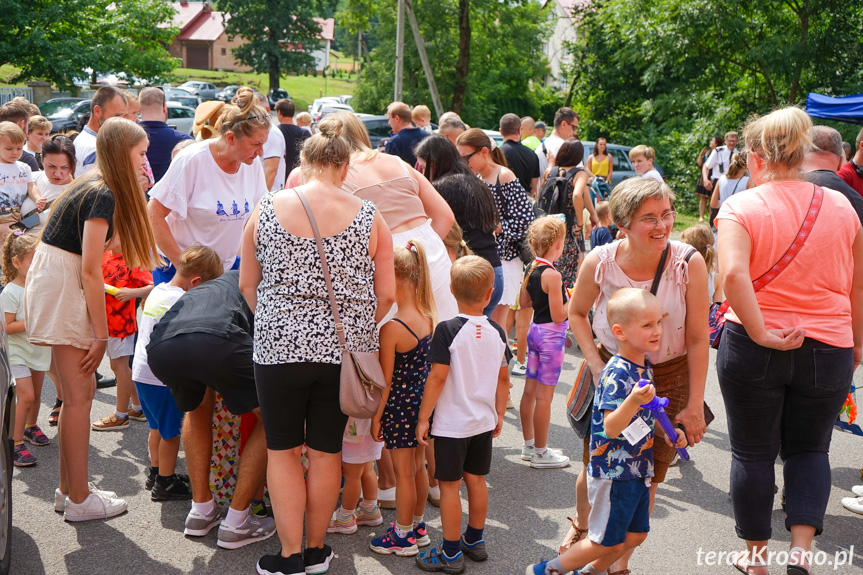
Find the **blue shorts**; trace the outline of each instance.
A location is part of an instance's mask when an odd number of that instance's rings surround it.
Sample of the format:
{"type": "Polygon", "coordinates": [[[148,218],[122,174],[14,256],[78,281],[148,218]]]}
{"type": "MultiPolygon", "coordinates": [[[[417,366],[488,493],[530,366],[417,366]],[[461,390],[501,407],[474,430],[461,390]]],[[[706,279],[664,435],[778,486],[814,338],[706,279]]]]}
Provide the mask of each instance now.
{"type": "Polygon", "coordinates": [[[624,542],[627,533],[649,533],[649,479],[614,480],[597,478],[587,475],[588,494],[591,510],[588,521],[588,536],[591,541],[605,547],[613,547],[624,542]]]}
{"type": "MultiPolygon", "coordinates": [[[[176,273],[176,269],[172,263],[168,262],[165,266],[152,270],[152,274],[154,285],[159,285],[163,283],[167,283],[171,281],[176,273]]],[[[239,269],[240,257],[237,256],[231,270],[235,270],[239,269]]]]}
{"type": "Polygon", "coordinates": [[[170,389],[164,386],[135,382],[136,388],[143,411],[147,418],[149,428],[158,431],[162,439],[169,440],[179,436],[182,423],[182,414],[179,410],[170,389]]]}

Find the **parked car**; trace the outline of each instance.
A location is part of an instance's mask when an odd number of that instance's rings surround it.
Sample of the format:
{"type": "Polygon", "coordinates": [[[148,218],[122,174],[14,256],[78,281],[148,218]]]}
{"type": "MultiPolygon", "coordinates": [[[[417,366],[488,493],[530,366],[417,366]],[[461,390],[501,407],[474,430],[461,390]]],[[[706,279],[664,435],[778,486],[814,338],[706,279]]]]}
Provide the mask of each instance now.
{"type": "Polygon", "coordinates": [[[214,99],[225,102],[230,102],[236,94],[237,90],[241,87],[238,85],[228,85],[220,91],[216,93],[214,99]]]}
{"type": "Polygon", "coordinates": [[[172,101],[166,102],[168,115],[167,124],[171,127],[181,132],[193,135],[193,129],[195,113],[195,109],[172,101]]]}
{"type": "Polygon", "coordinates": [[[286,99],[290,97],[287,91],[283,89],[276,89],[270,91],[267,96],[269,102],[270,108],[274,110],[277,102],[282,99],[286,99]]]}
{"type": "Polygon", "coordinates": [[[162,86],[156,86],[165,93],[166,100],[180,101],[176,98],[194,98],[196,102],[196,106],[202,102],[201,98],[197,95],[189,91],[189,90],[177,87],[173,87],[169,85],[162,86]]]}
{"type": "Polygon", "coordinates": [[[353,96],[351,95],[341,95],[337,98],[342,104],[351,105],[352,103],[353,96]]]}
{"type": "Polygon", "coordinates": [[[12,485],[13,463],[13,445],[12,438],[15,409],[15,388],[10,371],[7,353],[7,343],[5,322],[0,327],[0,575],[5,575],[9,573],[11,557],[12,521],[12,485]]]}
{"type": "Polygon", "coordinates": [[[499,147],[503,144],[503,137],[499,131],[487,130],[483,129],[483,131],[488,137],[494,141],[495,145],[499,147]]]}
{"type": "Polygon", "coordinates": [[[184,106],[194,109],[201,103],[199,97],[193,95],[185,96],[180,96],[174,95],[167,99],[167,102],[175,102],[184,106]]]}
{"type": "Polygon", "coordinates": [[[180,87],[200,97],[204,101],[215,99],[216,94],[219,90],[215,85],[207,82],[195,81],[188,81],[180,85],[180,87]]]}
{"type": "Polygon", "coordinates": [[[322,121],[327,115],[338,112],[347,112],[354,113],[353,107],[344,104],[326,103],[319,111],[317,116],[313,115],[313,125],[316,125],[322,121]]]}
{"type": "Polygon", "coordinates": [[[338,97],[322,97],[314,100],[312,104],[308,107],[308,111],[313,119],[318,115],[322,106],[326,104],[341,104],[341,103],[338,97]]]}
{"type": "MultiPolygon", "coordinates": [[[[612,181],[609,183],[612,188],[623,180],[637,176],[629,160],[629,152],[633,147],[613,144],[609,143],[606,150],[613,160],[613,164],[612,181]]],[[[593,152],[595,142],[591,141],[582,141],[584,148],[584,153],[585,161],[593,152]]],[[[664,172],[660,166],[654,162],[654,167],[664,176],[664,172]]]]}
{"type": "Polygon", "coordinates": [[[373,115],[360,113],[356,115],[363,123],[368,131],[372,149],[377,149],[381,141],[389,137],[391,132],[387,116],[383,115],[373,115]]]}
{"type": "Polygon", "coordinates": [[[80,119],[86,114],[90,113],[90,99],[85,100],[81,98],[55,98],[47,101],[39,106],[42,115],[49,119],[52,124],[52,133],[60,132],[70,130],[75,130],[80,119]]]}

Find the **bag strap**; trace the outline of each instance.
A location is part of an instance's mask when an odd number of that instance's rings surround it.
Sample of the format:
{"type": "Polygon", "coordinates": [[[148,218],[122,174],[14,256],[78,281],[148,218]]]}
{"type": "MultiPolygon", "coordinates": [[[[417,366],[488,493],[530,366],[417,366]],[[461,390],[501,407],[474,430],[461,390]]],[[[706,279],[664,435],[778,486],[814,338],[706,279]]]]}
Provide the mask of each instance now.
{"type": "Polygon", "coordinates": [[[308,217],[316,242],[317,249],[319,256],[327,289],[331,307],[335,322],[336,331],[339,341],[340,351],[347,351],[347,345],[344,326],[341,322],[338,310],[329,270],[321,236],[316,221],[315,217],[304,195],[300,190],[293,188],[302,203],[308,217]]]}
{"type": "Polygon", "coordinates": [[[670,249],[670,243],[667,243],[666,247],[663,251],[660,260],[650,291],[654,296],[657,294],[659,283],[667,261],[668,256],[670,249]]]}
{"type": "Polygon", "coordinates": [[[823,201],[824,192],[822,188],[813,184],[814,190],[812,199],[806,216],[794,240],[791,245],[779,261],[766,272],[753,281],[753,287],[756,292],[765,287],[783,271],[784,271],[804,245],[805,241],[812,229],[820,211],[823,201]]]}

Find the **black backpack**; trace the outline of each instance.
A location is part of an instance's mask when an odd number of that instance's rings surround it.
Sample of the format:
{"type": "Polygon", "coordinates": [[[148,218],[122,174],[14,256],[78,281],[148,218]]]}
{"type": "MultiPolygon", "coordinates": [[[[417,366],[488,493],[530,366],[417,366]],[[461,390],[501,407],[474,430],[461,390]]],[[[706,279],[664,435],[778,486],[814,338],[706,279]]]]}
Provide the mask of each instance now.
{"type": "Polygon", "coordinates": [[[544,214],[550,214],[565,213],[567,198],[567,194],[570,192],[574,178],[582,169],[576,167],[561,175],[559,168],[557,177],[549,174],[539,191],[536,207],[544,214]]]}

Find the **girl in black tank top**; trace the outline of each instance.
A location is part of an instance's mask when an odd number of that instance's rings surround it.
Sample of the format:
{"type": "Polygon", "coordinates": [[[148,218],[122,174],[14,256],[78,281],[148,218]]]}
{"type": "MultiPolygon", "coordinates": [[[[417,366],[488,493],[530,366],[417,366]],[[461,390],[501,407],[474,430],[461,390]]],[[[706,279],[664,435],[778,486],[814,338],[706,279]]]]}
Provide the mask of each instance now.
{"type": "Polygon", "coordinates": [[[528,460],[533,468],[557,468],[569,466],[569,459],[558,450],[548,449],[547,442],[550,419],[550,407],[563,363],[566,333],[568,326],[566,305],[567,297],[561,274],[556,269],[554,263],[563,254],[566,227],[563,221],[554,216],[545,216],[534,221],[528,232],[528,240],[536,258],[527,271],[521,293],[521,307],[534,307],[534,319],[529,328],[527,341],[528,345],[526,382],[519,409],[524,437],[523,460],[528,460]]]}

